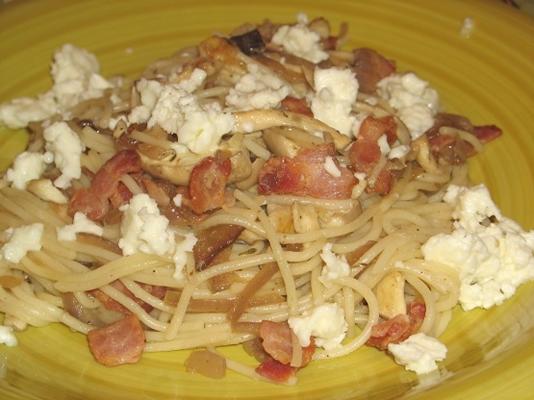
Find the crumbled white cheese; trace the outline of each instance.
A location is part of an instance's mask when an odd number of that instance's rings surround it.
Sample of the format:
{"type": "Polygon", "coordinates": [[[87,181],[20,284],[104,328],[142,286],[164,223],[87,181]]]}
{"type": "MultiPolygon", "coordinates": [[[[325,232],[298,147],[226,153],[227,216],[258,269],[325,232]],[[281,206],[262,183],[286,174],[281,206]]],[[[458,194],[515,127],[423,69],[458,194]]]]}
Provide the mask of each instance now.
{"type": "Polygon", "coordinates": [[[136,83],[136,88],[139,94],[141,104],[133,108],[128,116],[128,121],[131,123],[143,123],[148,121],[161,93],[163,90],[163,85],[159,82],[155,80],[149,80],[142,78],[136,83]]]}
{"type": "Polygon", "coordinates": [[[292,92],[291,87],[285,82],[267,69],[251,63],[247,65],[248,73],[242,76],[226,97],[226,103],[238,110],[244,111],[254,109],[268,109],[277,108],[282,100],[292,92]]]}
{"type": "Polygon", "coordinates": [[[173,202],[177,207],[181,207],[183,198],[182,194],[177,194],[177,195],[173,197],[173,202]]]}
{"type": "Polygon", "coordinates": [[[46,150],[52,154],[55,165],[61,171],[61,175],[54,181],[54,185],[60,188],[68,188],[71,184],[71,180],[80,178],[81,174],[81,163],[80,159],[84,146],[76,132],[71,129],[66,122],[57,122],[44,129],[43,135],[46,142],[46,150]]]}
{"type": "Polygon", "coordinates": [[[84,100],[101,97],[104,91],[113,86],[104,78],[98,74],[100,67],[96,56],[84,49],[79,48],[70,44],[65,44],[55,52],[51,72],[54,82],[52,90],[60,110],[65,111],[84,100]]]}
{"type": "Polygon", "coordinates": [[[187,253],[191,252],[197,240],[193,233],[186,234],[184,239],[177,244],[175,240],[175,232],[169,228],[169,221],[165,216],[161,215],[155,201],[146,194],[143,193],[133,196],[129,203],[119,208],[123,213],[121,225],[121,233],[122,237],[118,243],[124,255],[130,255],[138,252],[142,252],[152,254],[172,256],[176,269],[174,275],[175,278],[180,280],[184,278],[183,269],[187,260],[187,253]]]}
{"type": "Polygon", "coordinates": [[[470,310],[476,307],[489,308],[502,302],[512,296],[519,285],[534,278],[534,231],[526,232],[515,222],[503,216],[492,200],[486,187],[482,185],[468,188],[451,185],[443,199],[454,207],[453,218],[457,219],[454,223],[455,230],[450,234],[439,234],[432,237],[421,247],[425,260],[442,263],[458,270],[461,283],[459,300],[464,310],[470,310]]]}
{"type": "Polygon", "coordinates": [[[348,326],[345,320],[343,310],[335,303],[325,303],[313,309],[311,313],[304,314],[302,317],[289,317],[288,322],[290,327],[299,340],[300,345],[304,347],[309,346],[311,336],[315,337],[315,345],[322,347],[327,351],[332,350],[339,346],[345,336],[348,326]]]}
{"type": "Polygon", "coordinates": [[[201,105],[194,96],[187,90],[195,90],[202,83],[206,73],[202,71],[196,74],[194,72],[188,81],[164,86],[153,108],[148,126],[151,127],[157,124],[169,133],[177,135],[178,141],[173,148],[179,152],[183,152],[187,149],[198,154],[209,154],[215,152],[222,136],[232,130],[234,126],[234,117],[229,113],[223,112],[219,104],[215,102],[201,105]]]}
{"type": "Polygon", "coordinates": [[[465,38],[470,38],[473,32],[475,27],[475,23],[472,17],[466,17],[463,21],[460,30],[460,35],[465,38]]]}
{"type": "Polygon", "coordinates": [[[353,134],[356,117],[351,114],[353,104],[356,100],[359,87],[358,82],[353,72],[349,69],[341,69],[333,67],[328,69],[322,69],[316,68],[314,76],[315,96],[313,96],[311,103],[311,109],[315,118],[329,125],[344,134],[349,136],[353,134]]]}
{"type": "Polygon", "coordinates": [[[32,180],[39,178],[46,168],[46,161],[50,158],[40,153],[26,151],[17,156],[11,168],[7,170],[6,175],[7,181],[12,183],[12,186],[20,190],[26,189],[27,183],[32,180]]]}
{"type": "Polygon", "coordinates": [[[44,229],[44,225],[40,223],[33,223],[35,224],[26,225],[15,228],[9,228],[4,232],[7,234],[8,240],[0,249],[0,255],[7,261],[13,263],[18,263],[24,257],[25,257],[28,251],[38,251],[42,248],[41,240],[44,229]]]}
{"type": "Polygon", "coordinates": [[[407,127],[413,140],[419,137],[434,124],[434,115],[438,112],[439,100],[437,92],[429,86],[429,83],[421,79],[415,73],[407,73],[405,74],[397,74],[391,75],[381,80],[377,86],[377,91],[380,96],[389,102],[392,107],[397,110],[399,118],[407,127]]]}
{"type": "Polygon", "coordinates": [[[106,89],[112,88],[113,84],[98,74],[100,67],[95,56],[88,51],[66,43],[54,53],[51,69],[52,78],[54,83],[52,89],[36,98],[23,98],[15,99],[7,103],[0,105],[0,122],[11,128],[19,128],[27,126],[30,122],[44,120],[59,112],[68,118],[68,110],[75,105],[84,100],[101,97],[106,89]]]}
{"type": "Polygon", "coordinates": [[[410,146],[406,145],[396,145],[389,151],[388,156],[388,158],[391,159],[395,159],[395,158],[399,159],[407,155],[410,151],[410,146]]]}
{"type": "Polygon", "coordinates": [[[306,24],[306,19],[301,18],[296,25],[292,26],[286,25],[281,26],[275,33],[272,38],[272,43],[281,46],[286,52],[302,58],[314,63],[318,63],[324,60],[328,59],[329,55],[322,49],[320,36],[315,32],[310,30],[306,24]]]}
{"type": "Polygon", "coordinates": [[[18,98],[2,104],[0,104],[0,123],[2,123],[8,127],[13,129],[25,127],[31,122],[44,120],[59,112],[53,93],[49,92],[34,98],[27,98],[29,97],[18,98]]]}
{"type": "Polygon", "coordinates": [[[210,103],[200,106],[197,102],[185,104],[182,110],[184,117],[184,122],[179,131],[178,138],[178,143],[185,146],[192,152],[198,154],[211,154],[215,152],[223,135],[232,131],[235,121],[233,115],[222,111],[221,106],[217,103],[210,103]]]}
{"type": "Polygon", "coordinates": [[[350,267],[345,256],[338,256],[332,252],[332,243],[326,243],[322,249],[322,251],[320,255],[325,264],[324,268],[322,269],[321,276],[324,280],[332,280],[337,279],[343,277],[349,276],[350,272],[350,267]]]}
{"type": "Polygon", "coordinates": [[[173,258],[175,265],[175,271],[173,275],[174,279],[179,280],[184,279],[184,275],[183,271],[187,261],[187,254],[193,251],[194,246],[198,240],[193,233],[188,233],[181,242],[176,245],[176,249],[173,258]]]}
{"type": "Polygon", "coordinates": [[[446,357],[447,351],[447,347],[436,338],[428,336],[423,333],[419,333],[409,337],[409,338],[398,344],[392,343],[388,345],[388,351],[395,357],[395,361],[399,364],[404,365],[407,370],[413,371],[419,374],[425,374],[433,371],[437,369],[436,361],[443,361],[446,357]]]}
{"type": "Polygon", "coordinates": [[[334,177],[339,177],[341,176],[341,172],[335,163],[333,158],[330,156],[326,156],[325,159],[324,164],[324,168],[327,172],[329,174],[334,177]]]}
{"type": "Polygon", "coordinates": [[[169,221],[165,216],[161,215],[156,202],[146,194],[135,194],[130,200],[130,202],[120,207],[123,214],[120,230],[122,236],[118,243],[124,255],[130,255],[140,251],[149,254],[156,254],[161,256],[170,253],[174,250],[175,242],[174,232],[168,229],[169,225],[169,221]]]}
{"type": "Polygon", "coordinates": [[[205,80],[208,74],[204,70],[199,68],[195,68],[192,72],[190,76],[186,79],[181,80],[177,85],[188,93],[192,93],[201,87],[205,80]]]}
{"type": "Polygon", "coordinates": [[[61,227],[56,228],[58,240],[65,241],[72,241],[76,240],[76,233],[85,233],[92,234],[98,236],[102,236],[103,232],[103,228],[102,227],[86,217],[82,212],[76,212],[74,216],[72,224],[61,227]]]}
{"type": "Polygon", "coordinates": [[[11,327],[0,325],[0,344],[4,344],[9,347],[12,347],[17,346],[18,342],[16,337],[13,332],[13,328],[11,327]]]}
{"type": "Polygon", "coordinates": [[[387,157],[391,149],[388,142],[387,138],[388,137],[384,134],[378,138],[377,143],[379,147],[382,154],[383,155],[386,157],[387,157]]]}

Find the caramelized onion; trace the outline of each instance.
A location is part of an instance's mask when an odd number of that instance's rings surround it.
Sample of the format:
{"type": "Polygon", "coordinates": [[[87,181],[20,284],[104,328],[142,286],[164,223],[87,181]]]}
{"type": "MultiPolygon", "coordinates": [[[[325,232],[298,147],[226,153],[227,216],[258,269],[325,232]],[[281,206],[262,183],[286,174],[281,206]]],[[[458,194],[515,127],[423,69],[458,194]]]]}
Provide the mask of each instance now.
{"type": "Polygon", "coordinates": [[[192,352],[185,362],[185,367],[188,372],[197,373],[210,378],[219,379],[224,378],[226,371],[226,360],[217,354],[204,350],[192,352]]]}

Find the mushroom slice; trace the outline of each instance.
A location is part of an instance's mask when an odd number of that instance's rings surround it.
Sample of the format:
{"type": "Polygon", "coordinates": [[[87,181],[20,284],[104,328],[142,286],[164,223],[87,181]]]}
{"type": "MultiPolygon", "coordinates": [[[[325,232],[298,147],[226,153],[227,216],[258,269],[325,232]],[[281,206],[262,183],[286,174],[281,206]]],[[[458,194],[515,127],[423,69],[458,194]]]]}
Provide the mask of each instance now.
{"type": "Polygon", "coordinates": [[[234,113],[235,121],[234,132],[244,132],[262,130],[269,128],[284,126],[287,127],[296,127],[312,134],[316,132],[322,132],[330,136],[335,145],[336,149],[341,150],[345,148],[350,142],[350,138],[340,133],[336,130],[318,120],[301,114],[284,111],[274,110],[252,110],[250,111],[240,112],[234,113]]]}
{"type": "Polygon", "coordinates": [[[230,159],[232,166],[231,173],[228,179],[228,183],[240,182],[240,181],[244,180],[250,176],[252,172],[252,164],[250,160],[250,156],[248,150],[243,145],[244,134],[238,133],[233,135],[229,140],[222,141],[219,147],[221,151],[226,151],[230,153],[230,159]]]}
{"type": "Polygon", "coordinates": [[[262,137],[269,150],[274,154],[278,156],[286,156],[291,158],[295,157],[300,149],[300,146],[293,141],[289,139],[282,134],[282,128],[274,127],[276,128],[269,128],[264,130],[262,137]]]}
{"type": "Polygon", "coordinates": [[[193,168],[194,164],[186,165],[181,164],[179,158],[173,149],[164,149],[159,147],[143,144],[137,146],[137,152],[140,157],[143,169],[144,170],[157,177],[165,179],[176,185],[188,185],[190,175],[193,168]]]}
{"type": "Polygon", "coordinates": [[[294,233],[293,216],[291,207],[286,205],[268,204],[267,207],[268,216],[271,222],[275,228],[276,232],[281,233],[294,233]]]}
{"type": "Polygon", "coordinates": [[[292,207],[293,224],[296,232],[299,233],[304,233],[321,229],[320,228],[317,213],[313,205],[309,205],[294,203],[292,207]]]}
{"type": "Polygon", "coordinates": [[[405,280],[401,272],[397,271],[392,271],[385,276],[377,285],[375,289],[380,315],[385,318],[390,319],[400,314],[406,314],[406,304],[404,294],[405,280]]]}
{"type": "Polygon", "coordinates": [[[52,184],[51,180],[47,179],[40,179],[38,180],[33,180],[28,184],[27,189],[41,199],[45,201],[52,202],[58,204],[66,204],[68,200],[66,196],[57,188],[52,184]]]}

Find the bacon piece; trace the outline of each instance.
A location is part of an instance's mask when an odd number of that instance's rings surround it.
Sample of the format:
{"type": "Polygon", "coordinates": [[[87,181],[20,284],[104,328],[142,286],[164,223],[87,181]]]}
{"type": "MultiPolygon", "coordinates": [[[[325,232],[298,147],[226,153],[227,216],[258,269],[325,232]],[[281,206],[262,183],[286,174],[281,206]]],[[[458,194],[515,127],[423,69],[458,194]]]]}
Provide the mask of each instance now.
{"type": "MultiPolygon", "coordinates": [[[[119,312],[126,315],[132,314],[131,312],[121,304],[110,297],[99,289],[96,289],[89,292],[92,295],[98,299],[106,309],[119,312]]],[[[117,280],[109,284],[133,300],[147,312],[151,311],[153,307],[137,297],[124,286],[120,281],[117,280]]],[[[166,292],[166,288],[161,286],[155,286],[147,284],[139,284],[144,290],[156,297],[163,299],[166,292]]]]}
{"type": "Polygon", "coordinates": [[[259,172],[258,185],[258,193],[263,194],[289,194],[330,199],[347,199],[351,197],[352,189],[356,182],[352,173],[345,167],[340,165],[335,158],[335,149],[333,143],[319,145],[305,149],[300,149],[297,155],[293,158],[283,156],[270,158],[259,172]],[[324,167],[324,163],[327,156],[333,157],[336,164],[341,173],[340,177],[334,177],[328,173],[324,167]]]}
{"type": "Polygon", "coordinates": [[[191,200],[191,208],[197,214],[201,214],[207,211],[221,207],[225,202],[225,187],[231,172],[231,163],[230,159],[216,156],[212,156],[202,159],[192,170],[189,185],[189,192],[191,200]]]}
{"type": "Polygon", "coordinates": [[[90,350],[97,361],[106,366],[114,366],[135,363],[139,360],[144,350],[145,336],[142,325],[136,315],[130,315],[108,326],[91,330],[87,336],[90,350]]]}
{"type": "Polygon", "coordinates": [[[124,204],[126,204],[133,196],[132,192],[120,181],[115,191],[111,195],[109,199],[114,209],[117,209],[124,204]]]}
{"type": "Polygon", "coordinates": [[[226,248],[235,242],[235,241],[244,229],[244,228],[238,225],[222,224],[224,225],[217,225],[201,231],[197,235],[197,241],[193,249],[196,269],[200,271],[208,267],[215,257],[226,248]]]}
{"type": "Polygon", "coordinates": [[[313,118],[313,114],[310,108],[307,104],[305,99],[300,99],[290,96],[288,96],[281,101],[281,106],[283,110],[296,113],[302,114],[313,118]]]}
{"type": "Polygon", "coordinates": [[[362,92],[370,94],[375,92],[377,83],[382,79],[394,73],[396,69],[395,63],[385,58],[374,50],[367,48],[354,49],[354,60],[352,68],[355,73],[359,84],[359,88],[362,92]]]}
{"type": "MultiPolygon", "coordinates": [[[[262,344],[265,351],[275,360],[283,364],[288,364],[291,362],[292,354],[292,333],[289,325],[285,322],[273,322],[265,320],[261,322],[259,334],[261,339],[263,340],[262,344]]],[[[300,367],[305,367],[311,360],[316,347],[313,341],[308,346],[302,349],[302,361],[300,367]]]]}
{"type": "MultiPolygon", "coordinates": [[[[396,124],[394,118],[390,116],[380,118],[376,118],[369,116],[361,124],[358,136],[356,140],[349,149],[349,159],[355,171],[370,174],[380,159],[381,153],[378,143],[378,139],[385,134],[389,144],[393,144],[396,139],[396,124]]],[[[369,193],[387,194],[391,189],[393,182],[393,175],[386,167],[381,170],[376,179],[373,186],[368,186],[366,190],[369,193]]]]}
{"type": "Polygon", "coordinates": [[[481,126],[474,126],[474,135],[484,144],[489,142],[497,138],[502,135],[502,130],[498,127],[494,125],[485,125],[481,126]]]}
{"type": "Polygon", "coordinates": [[[72,216],[79,210],[88,216],[91,220],[99,220],[103,218],[109,209],[109,202],[110,197],[115,195],[118,187],[120,178],[125,174],[137,172],[141,171],[141,162],[137,153],[132,150],[124,150],[119,152],[104,164],[93,177],[90,188],[84,188],[75,192],[70,201],[69,206],[69,212],[72,216]]]}
{"type": "Polygon", "coordinates": [[[297,368],[281,363],[269,357],[264,361],[256,368],[256,372],[260,375],[272,381],[282,383],[286,382],[296,374],[297,368]]]}
{"type": "Polygon", "coordinates": [[[367,341],[367,345],[375,347],[381,350],[385,350],[390,343],[398,343],[405,340],[419,329],[425,316],[426,308],[424,304],[418,301],[414,301],[408,305],[408,315],[400,314],[386,321],[381,322],[373,326],[371,336],[367,341]]]}

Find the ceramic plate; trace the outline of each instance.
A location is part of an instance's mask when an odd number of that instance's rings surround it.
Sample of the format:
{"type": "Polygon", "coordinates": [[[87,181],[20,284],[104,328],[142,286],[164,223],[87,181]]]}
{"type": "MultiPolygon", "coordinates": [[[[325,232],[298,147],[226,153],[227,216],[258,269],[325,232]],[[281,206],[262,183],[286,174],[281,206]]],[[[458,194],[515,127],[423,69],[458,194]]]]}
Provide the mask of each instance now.
{"type": "MultiPolygon", "coordinates": [[[[258,21],[269,18],[276,22],[293,21],[298,10],[313,16],[326,16],[335,27],[344,20],[350,24],[350,39],[347,47],[368,46],[398,61],[399,70],[414,70],[438,89],[446,110],[469,116],[476,124],[496,124],[503,128],[503,137],[487,146],[483,153],[471,162],[470,169],[474,181],[486,183],[505,214],[519,221],[526,228],[534,228],[534,212],[531,201],[534,194],[534,20],[497,1],[342,1],[233,0],[127,1],[47,1],[12,1],[0,8],[0,101],[46,90],[51,84],[48,74],[49,60],[54,49],[67,41],[86,48],[99,56],[104,75],[123,73],[134,77],[146,64],[183,46],[193,44],[215,32],[225,32],[245,21],[258,21]],[[459,34],[464,18],[473,17],[475,27],[470,39],[459,34]]],[[[398,366],[388,357],[372,348],[365,348],[346,358],[314,363],[300,372],[298,386],[288,387],[255,382],[230,372],[225,379],[215,381],[185,372],[183,365],[187,352],[146,354],[139,364],[107,369],[93,361],[83,336],[58,325],[29,330],[18,335],[20,344],[14,348],[0,347],[0,358],[5,376],[0,381],[0,399],[196,399],[225,398],[388,399],[397,397],[443,399],[526,399],[534,393],[534,284],[523,285],[512,300],[489,311],[455,312],[452,322],[442,338],[450,350],[439,374],[420,378],[398,366]]],[[[24,133],[3,130],[0,134],[0,168],[25,147],[24,133]]],[[[236,346],[223,351],[251,365],[253,361],[236,346]]]]}

